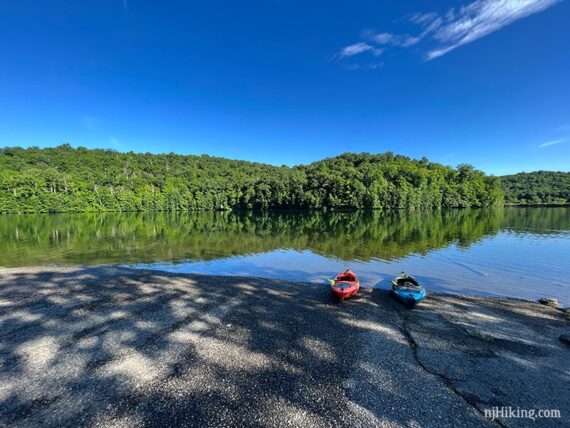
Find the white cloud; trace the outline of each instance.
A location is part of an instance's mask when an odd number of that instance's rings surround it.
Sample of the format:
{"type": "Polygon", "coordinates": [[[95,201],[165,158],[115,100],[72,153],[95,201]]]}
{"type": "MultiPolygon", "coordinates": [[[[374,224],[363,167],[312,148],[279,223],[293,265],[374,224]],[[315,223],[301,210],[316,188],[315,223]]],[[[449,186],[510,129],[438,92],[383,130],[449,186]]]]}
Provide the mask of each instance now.
{"type": "Polygon", "coordinates": [[[353,56],[368,52],[375,56],[380,56],[382,53],[382,49],[373,46],[367,43],[361,42],[344,47],[337,55],[340,58],[352,57],[353,56]]]}
{"type": "Polygon", "coordinates": [[[441,56],[456,48],[469,43],[498,30],[518,20],[542,11],[560,2],[562,0],[477,0],[472,3],[461,8],[458,13],[448,11],[446,22],[438,28],[432,37],[444,45],[428,52],[426,58],[430,60],[441,56]]]}
{"type": "Polygon", "coordinates": [[[390,33],[382,33],[376,34],[370,33],[369,39],[375,41],[376,43],[383,44],[391,44],[395,38],[396,36],[390,33]]]}
{"type": "Polygon", "coordinates": [[[411,22],[418,24],[423,24],[431,22],[438,17],[437,13],[433,12],[428,12],[430,13],[417,13],[413,15],[410,19],[411,22]]]}
{"type": "Polygon", "coordinates": [[[363,64],[353,63],[341,64],[341,67],[347,70],[353,71],[360,70],[375,70],[379,68],[383,67],[384,63],[382,62],[376,62],[378,63],[373,63],[363,64]]]}
{"type": "Polygon", "coordinates": [[[370,41],[380,45],[390,45],[395,46],[408,47],[413,45],[417,43],[421,40],[421,38],[408,35],[397,35],[389,33],[380,33],[376,34],[372,31],[368,31],[363,33],[363,37],[367,38],[370,41]]]}
{"type": "Polygon", "coordinates": [[[426,60],[430,61],[431,60],[442,56],[449,52],[457,47],[458,46],[453,46],[455,47],[448,47],[439,49],[435,49],[431,51],[426,54],[426,60]]]}
{"type": "Polygon", "coordinates": [[[556,140],[555,140],[543,143],[538,146],[539,148],[543,148],[563,143],[567,140],[563,139],[558,139],[556,140]]]}
{"type": "Polygon", "coordinates": [[[368,51],[378,56],[382,51],[376,53],[377,46],[407,48],[420,44],[426,45],[425,59],[429,61],[442,56],[459,47],[465,45],[494,32],[514,22],[552,7],[563,0],[473,0],[469,3],[459,8],[451,8],[441,14],[433,12],[413,14],[408,20],[421,29],[417,35],[388,33],[366,30],[360,36],[367,41],[356,43],[343,49],[338,56],[341,58],[368,51]]]}

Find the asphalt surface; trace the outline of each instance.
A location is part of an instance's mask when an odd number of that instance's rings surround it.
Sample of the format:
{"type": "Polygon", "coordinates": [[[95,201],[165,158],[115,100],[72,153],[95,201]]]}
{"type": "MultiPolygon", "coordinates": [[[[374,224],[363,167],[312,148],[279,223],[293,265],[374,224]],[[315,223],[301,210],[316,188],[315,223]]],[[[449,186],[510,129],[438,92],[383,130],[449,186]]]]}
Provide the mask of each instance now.
{"type": "Polygon", "coordinates": [[[570,409],[570,348],[557,338],[570,330],[561,311],[526,302],[434,295],[412,312],[392,299],[387,291],[363,289],[357,299],[337,303],[326,286],[263,279],[182,275],[108,267],[86,268],[44,267],[0,270],[0,426],[32,427],[121,426],[230,426],[298,427],[319,426],[393,427],[568,426],[570,409]],[[506,418],[494,422],[484,416],[485,409],[495,406],[561,410],[561,418],[537,420],[506,418]]]}

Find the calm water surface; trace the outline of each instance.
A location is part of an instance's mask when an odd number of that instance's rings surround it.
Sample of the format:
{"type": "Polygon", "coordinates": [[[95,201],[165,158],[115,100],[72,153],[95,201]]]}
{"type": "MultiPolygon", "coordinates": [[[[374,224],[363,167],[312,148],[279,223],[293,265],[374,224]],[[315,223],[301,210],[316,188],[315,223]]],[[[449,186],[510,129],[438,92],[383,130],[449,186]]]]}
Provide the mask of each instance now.
{"type": "Polygon", "coordinates": [[[234,213],[128,213],[0,216],[0,266],[8,267],[57,264],[118,264],[180,272],[256,276],[319,282],[348,267],[359,273],[364,286],[388,288],[391,277],[403,270],[417,276],[430,290],[473,294],[498,295],[534,299],[545,296],[555,296],[567,307],[570,302],[570,208],[510,208],[495,210],[455,210],[436,212],[374,212],[234,213]]]}

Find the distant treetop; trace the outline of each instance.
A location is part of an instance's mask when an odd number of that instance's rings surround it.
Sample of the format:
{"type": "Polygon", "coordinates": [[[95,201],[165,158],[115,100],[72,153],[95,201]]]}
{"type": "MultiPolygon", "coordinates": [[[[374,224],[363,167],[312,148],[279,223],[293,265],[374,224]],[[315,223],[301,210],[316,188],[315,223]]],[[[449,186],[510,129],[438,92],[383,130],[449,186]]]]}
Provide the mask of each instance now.
{"type": "Polygon", "coordinates": [[[570,172],[537,171],[530,173],[520,173],[501,177],[502,187],[506,194],[505,202],[509,204],[524,205],[530,204],[534,205],[547,204],[570,204],[570,172]]]}
{"type": "Polygon", "coordinates": [[[423,158],[418,160],[388,152],[379,154],[347,153],[310,164],[291,167],[271,165],[213,157],[170,154],[154,154],[120,153],[112,150],[73,148],[67,144],[54,148],[0,148],[0,213],[44,212],[209,210],[230,209],[379,209],[386,208],[409,209],[427,209],[453,207],[489,207],[503,204],[503,194],[499,178],[488,176],[469,165],[461,165],[456,169],[423,158]]]}

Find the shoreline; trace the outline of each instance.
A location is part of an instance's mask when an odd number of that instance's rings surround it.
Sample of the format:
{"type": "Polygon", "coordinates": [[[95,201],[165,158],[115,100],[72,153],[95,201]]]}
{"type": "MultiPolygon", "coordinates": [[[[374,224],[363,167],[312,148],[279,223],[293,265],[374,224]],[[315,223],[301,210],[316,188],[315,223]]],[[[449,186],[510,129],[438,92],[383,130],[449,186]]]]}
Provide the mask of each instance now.
{"type": "MultiPolygon", "coordinates": [[[[72,268],[79,267],[84,268],[103,267],[107,267],[111,268],[115,267],[145,272],[149,274],[156,272],[166,275],[191,277],[194,276],[201,276],[217,278],[228,278],[245,280],[268,281],[281,281],[285,283],[291,283],[304,284],[312,286],[324,286],[316,282],[301,281],[289,279],[258,276],[238,275],[215,275],[199,273],[178,273],[162,269],[141,268],[124,265],[105,264],[103,265],[68,265],[58,264],[50,266],[55,267],[72,268]]],[[[539,301],[525,298],[502,295],[474,294],[454,292],[432,291],[427,290],[429,296],[437,296],[443,298],[469,298],[496,301],[517,302],[527,304],[535,304],[543,306],[539,301]]],[[[390,289],[372,286],[368,287],[361,285],[361,289],[370,290],[376,290],[390,293],[390,289]]],[[[561,312],[570,311],[570,306],[551,307],[561,312]]],[[[558,298],[555,296],[545,296],[545,298],[558,298]]],[[[328,284],[324,281],[322,281],[325,287],[328,284]]],[[[4,268],[0,265],[0,271],[4,268]]]]}
{"type": "MultiPolygon", "coordinates": [[[[225,274],[215,275],[204,273],[180,273],[158,268],[143,268],[128,266],[130,265],[108,263],[91,265],[81,264],[61,264],[57,263],[32,266],[22,266],[8,267],[0,265],[0,275],[3,271],[20,270],[40,271],[46,269],[94,269],[98,268],[123,269],[130,271],[142,272],[150,275],[158,273],[165,276],[182,277],[195,277],[230,278],[236,280],[275,281],[287,283],[305,284],[312,286],[319,286],[323,285],[316,282],[299,281],[292,279],[267,277],[248,275],[233,275],[225,274]]],[[[534,299],[495,294],[493,295],[487,293],[475,294],[440,291],[432,291],[428,290],[428,296],[434,296],[454,298],[470,298],[499,301],[508,301],[535,304],[540,304],[538,299],[534,299]]],[[[361,289],[389,292],[389,289],[372,286],[368,287],[361,285],[361,289]]],[[[552,308],[562,312],[570,311],[570,306],[564,306],[560,305],[552,308]]],[[[544,298],[558,300],[558,296],[548,295],[544,294],[544,298]]]]}
{"type": "MultiPolygon", "coordinates": [[[[414,310],[407,310],[382,289],[363,289],[357,298],[340,303],[332,300],[329,288],[317,284],[248,277],[194,275],[112,266],[44,266],[23,268],[0,268],[0,426],[53,426],[79,423],[90,426],[183,424],[226,425],[259,423],[268,426],[290,425],[399,426],[414,422],[423,425],[495,426],[485,415],[485,410],[499,406],[560,410],[562,419],[541,419],[545,426],[555,426],[569,420],[570,369],[566,364],[570,347],[558,338],[570,332],[570,322],[564,319],[564,311],[521,299],[433,293],[414,310]]],[[[518,426],[520,419],[500,419],[503,426],[518,426]]]]}
{"type": "Polygon", "coordinates": [[[48,211],[0,212],[0,215],[6,216],[15,215],[30,215],[85,214],[126,213],[186,213],[215,212],[219,213],[230,212],[243,212],[241,213],[258,212],[363,212],[396,211],[396,212],[433,211],[458,210],[490,210],[508,208],[559,208],[570,207],[570,202],[564,203],[548,203],[526,204],[517,204],[505,203],[502,205],[478,206],[464,207],[459,206],[451,207],[413,208],[384,207],[378,208],[357,208],[335,207],[310,208],[296,207],[251,208],[232,208],[192,209],[164,210],[95,210],[73,211],[48,211]]]}

